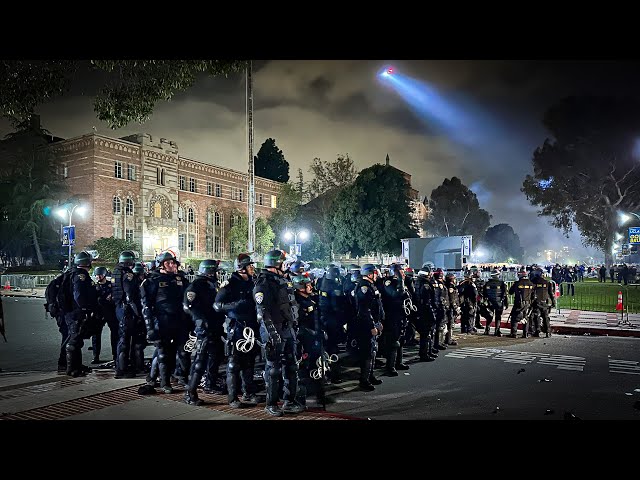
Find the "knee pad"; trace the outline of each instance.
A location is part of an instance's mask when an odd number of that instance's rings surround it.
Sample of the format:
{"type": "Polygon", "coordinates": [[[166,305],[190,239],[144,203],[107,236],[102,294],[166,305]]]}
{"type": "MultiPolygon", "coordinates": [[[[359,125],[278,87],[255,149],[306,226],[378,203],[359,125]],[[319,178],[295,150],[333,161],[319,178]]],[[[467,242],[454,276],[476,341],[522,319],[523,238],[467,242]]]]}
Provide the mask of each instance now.
{"type": "Polygon", "coordinates": [[[272,380],[275,379],[277,380],[281,375],[282,371],[281,365],[279,364],[273,364],[269,372],[269,375],[272,380]]]}
{"type": "Polygon", "coordinates": [[[163,351],[162,353],[158,351],[157,359],[158,363],[166,363],[167,359],[166,355],[163,351]]]}
{"type": "Polygon", "coordinates": [[[240,369],[239,363],[238,362],[234,355],[230,356],[229,357],[228,366],[228,370],[234,373],[238,372],[240,369]]]}
{"type": "Polygon", "coordinates": [[[74,344],[70,343],[67,343],[66,348],[66,352],[71,353],[75,352],[76,348],[74,344]]]}

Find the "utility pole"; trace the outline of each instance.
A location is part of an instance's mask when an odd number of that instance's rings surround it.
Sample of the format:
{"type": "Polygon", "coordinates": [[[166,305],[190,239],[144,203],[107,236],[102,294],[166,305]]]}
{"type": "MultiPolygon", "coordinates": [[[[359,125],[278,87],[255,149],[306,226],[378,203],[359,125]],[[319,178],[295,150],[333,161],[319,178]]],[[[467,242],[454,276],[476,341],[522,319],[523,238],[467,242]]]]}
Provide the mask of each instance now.
{"type": "Polygon", "coordinates": [[[252,81],[252,61],[249,61],[246,71],[246,100],[247,122],[247,134],[249,162],[248,175],[249,184],[248,191],[248,247],[249,253],[253,254],[255,249],[255,180],[253,148],[253,104],[252,81]]]}

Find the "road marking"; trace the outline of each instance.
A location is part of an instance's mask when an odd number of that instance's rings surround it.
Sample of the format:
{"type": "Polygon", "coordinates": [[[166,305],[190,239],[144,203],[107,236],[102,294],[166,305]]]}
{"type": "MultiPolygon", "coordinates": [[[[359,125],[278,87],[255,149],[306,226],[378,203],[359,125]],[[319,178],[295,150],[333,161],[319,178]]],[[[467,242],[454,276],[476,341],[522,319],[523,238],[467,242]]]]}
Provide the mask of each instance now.
{"type": "Polygon", "coordinates": [[[586,359],[582,357],[562,355],[553,355],[546,353],[538,353],[515,351],[504,350],[492,348],[470,347],[464,347],[445,355],[448,357],[459,358],[466,358],[470,357],[481,358],[490,358],[508,363],[527,364],[536,362],[543,365],[556,366],[557,369],[569,370],[582,372],[586,363],[586,359]]]}
{"type": "Polygon", "coordinates": [[[638,361],[633,361],[613,359],[609,358],[609,373],[620,373],[625,374],[640,375],[640,368],[638,361]]]}

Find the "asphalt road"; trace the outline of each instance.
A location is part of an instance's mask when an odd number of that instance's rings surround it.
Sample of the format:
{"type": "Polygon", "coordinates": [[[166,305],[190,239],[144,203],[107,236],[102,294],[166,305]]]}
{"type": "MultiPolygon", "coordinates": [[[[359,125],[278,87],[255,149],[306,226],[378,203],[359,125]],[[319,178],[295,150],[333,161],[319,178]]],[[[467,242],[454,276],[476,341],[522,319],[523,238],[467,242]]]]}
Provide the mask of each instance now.
{"type": "MultiPolygon", "coordinates": [[[[328,387],[328,394],[335,401],[326,406],[328,411],[361,418],[411,420],[418,419],[511,420],[515,419],[560,420],[571,414],[583,419],[640,419],[640,411],[633,406],[640,401],[640,339],[630,338],[555,335],[551,338],[521,339],[476,335],[459,335],[459,345],[443,351],[434,363],[416,363],[417,352],[415,346],[405,350],[412,368],[396,377],[386,377],[380,369],[377,373],[384,383],[373,392],[361,392],[357,386],[357,367],[347,367],[344,383],[328,387]]],[[[60,335],[54,320],[45,317],[41,299],[4,297],[4,305],[8,343],[0,342],[0,367],[7,371],[51,371],[56,369],[60,335]]],[[[103,332],[103,359],[111,354],[106,326],[103,332]]],[[[83,350],[84,364],[89,364],[92,358],[86,341],[83,350]]],[[[153,350],[148,347],[145,356],[150,356],[153,350]]]]}
{"type": "MultiPolygon", "coordinates": [[[[411,368],[397,377],[378,376],[384,381],[374,392],[362,392],[357,388],[355,380],[347,381],[330,395],[337,401],[328,406],[328,410],[361,418],[407,420],[423,419],[498,420],[561,420],[572,415],[582,419],[640,419],[640,410],[634,407],[637,401],[640,408],[640,339],[630,338],[555,335],[551,338],[517,339],[461,335],[460,345],[443,351],[434,363],[411,363],[411,368]],[[351,390],[347,395],[342,389],[351,390]]],[[[415,356],[417,352],[413,349],[406,356],[415,356]]]]}
{"type": "MultiPolygon", "coordinates": [[[[7,343],[0,338],[0,368],[7,371],[56,371],[61,338],[55,319],[49,317],[45,318],[45,312],[43,307],[44,299],[33,298],[3,297],[7,343]]],[[[106,361],[111,359],[111,351],[108,326],[103,328],[101,359],[106,361]]],[[[94,354],[86,348],[92,345],[90,340],[85,340],[83,350],[83,363],[89,366],[94,354]]],[[[152,356],[153,350],[149,346],[145,351],[145,356],[152,356]]]]}

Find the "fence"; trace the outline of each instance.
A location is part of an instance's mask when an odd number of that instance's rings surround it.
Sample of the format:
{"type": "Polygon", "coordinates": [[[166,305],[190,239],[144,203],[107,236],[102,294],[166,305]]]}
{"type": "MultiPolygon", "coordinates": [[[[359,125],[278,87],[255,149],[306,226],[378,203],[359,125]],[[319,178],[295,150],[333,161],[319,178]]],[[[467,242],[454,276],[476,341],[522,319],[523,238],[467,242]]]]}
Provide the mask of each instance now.
{"type": "Polygon", "coordinates": [[[25,290],[32,290],[38,288],[46,288],[47,286],[58,274],[41,275],[15,274],[0,275],[0,285],[2,289],[9,283],[11,289],[18,288],[25,290]]]}

